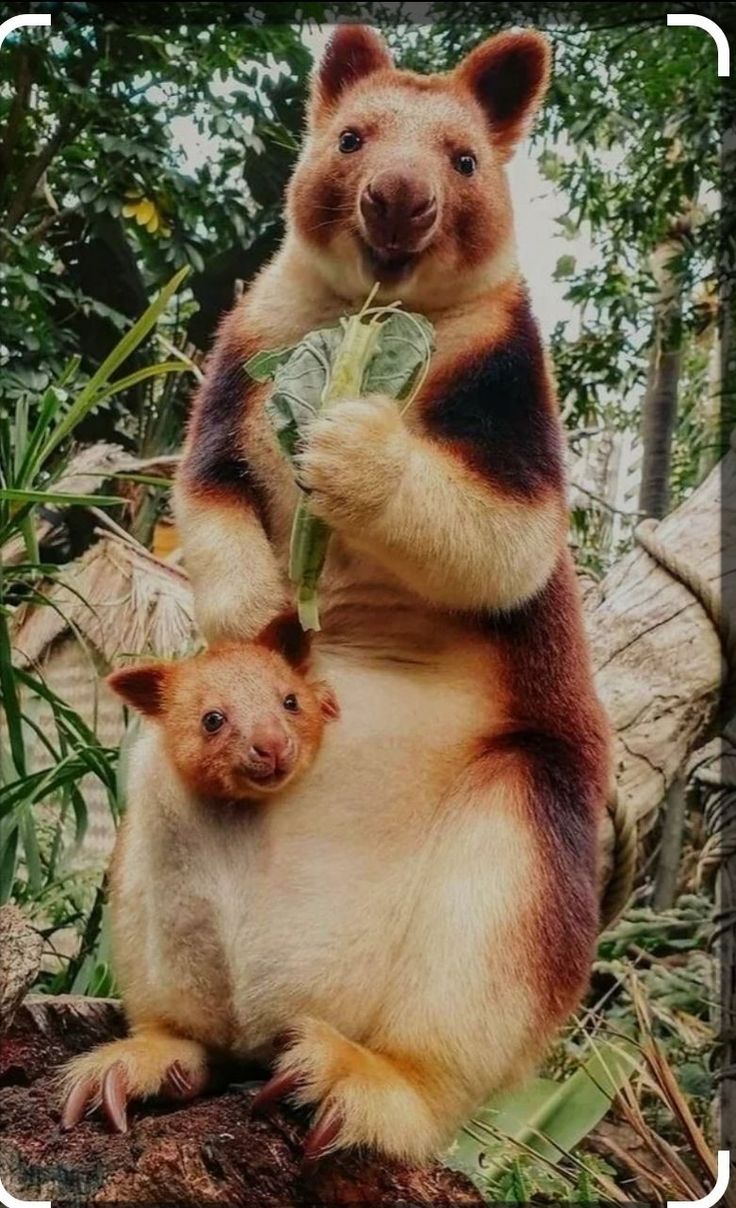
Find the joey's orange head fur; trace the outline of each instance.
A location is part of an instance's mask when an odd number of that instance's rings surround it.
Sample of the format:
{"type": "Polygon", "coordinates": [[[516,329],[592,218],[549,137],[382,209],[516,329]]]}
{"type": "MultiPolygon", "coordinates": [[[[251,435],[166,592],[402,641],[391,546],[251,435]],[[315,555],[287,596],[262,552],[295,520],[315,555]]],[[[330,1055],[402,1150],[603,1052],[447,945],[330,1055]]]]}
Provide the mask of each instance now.
{"type": "Polygon", "coordinates": [[[182,662],[156,662],[125,668],[108,677],[108,684],[129,704],[161,725],[169,755],[183,780],[192,791],[207,798],[228,801],[266,797],[279,790],[311,765],[320,746],[326,721],[339,715],[336,699],[327,684],[309,678],[309,636],[303,633],[296,617],[288,614],[277,617],[254,641],[222,644],[182,662]]]}
{"type": "Polygon", "coordinates": [[[291,228],[331,286],[345,297],[363,298],[376,280],[382,283],[382,298],[392,297],[429,311],[442,304],[449,288],[456,302],[462,288],[471,296],[507,278],[515,270],[512,213],[504,166],[537,110],[546,88],[550,56],[546,40],[535,31],[501,34],[480,45],[448,75],[426,76],[396,69],[382,40],[369,27],[338,25],[315,77],[311,98],[308,137],[290,186],[288,210],[291,228]]]}

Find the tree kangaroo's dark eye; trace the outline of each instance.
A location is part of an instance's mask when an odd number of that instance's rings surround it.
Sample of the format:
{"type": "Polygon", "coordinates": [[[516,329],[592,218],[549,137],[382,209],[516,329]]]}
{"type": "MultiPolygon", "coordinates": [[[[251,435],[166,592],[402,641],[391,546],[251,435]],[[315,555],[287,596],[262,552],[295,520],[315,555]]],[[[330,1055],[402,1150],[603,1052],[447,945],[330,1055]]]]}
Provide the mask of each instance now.
{"type": "Polygon", "coordinates": [[[470,176],[475,172],[477,165],[477,161],[474,155],[466,152],[456,156],[454,160],[454,165],[456,169],[461,175],[470,176]]]}
{"type": "Polygon", "coordinates": [[[294,713],[299,712],[299,702],[295,694],[288,694],[283,701],[283,707],[288,711],[294,713]]]}
{"type": "Polygon", "coordinates": [[[213,734],[219,731],[225,723],[226,719],[225,715],[221,711],[213,710],[204,714],[202,718],[202,727],[206,733],[213,734]]]}
{"type": "Polygon", "coordinates": [[[355,130],[347,129],[340,134],[338,143],[340,151],[347,154],[359,150],[363,141],[360,135],[355,130]]]}

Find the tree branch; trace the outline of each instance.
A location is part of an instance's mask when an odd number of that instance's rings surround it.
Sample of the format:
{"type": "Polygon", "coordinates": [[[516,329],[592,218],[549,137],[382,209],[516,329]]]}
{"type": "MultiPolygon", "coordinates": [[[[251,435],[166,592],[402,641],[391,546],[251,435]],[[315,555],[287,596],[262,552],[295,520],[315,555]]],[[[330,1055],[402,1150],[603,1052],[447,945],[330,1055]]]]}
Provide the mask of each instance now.
{"type": "Polygon", "coordinates": [[[23,126],[28,106],[32,84],[32,75],[29,51],[25,46],[19,49],[15,81],[16,90],[12,100],[0,148],[0,171],[4,176],[8,175],[11,155],[23,126]]]}
{"type": "Polygon", "coordinates": [[[10,234],[28,210],[35,190],[44,173],[62,146],[79,131],[80,125],[74,125],[69,118],[60,121],[53,135],[26,168],[17,190],[6,211],[5,232],[10,234]]]}
{"type": "Polygon", "coordinates": [[[82,211],[82,204],[78,204],[59,210],[53,211],[43,219],[32,229],[24,236],[24,242],[39,242],[52,226],[65,221],[70,217],[82,211]]]}

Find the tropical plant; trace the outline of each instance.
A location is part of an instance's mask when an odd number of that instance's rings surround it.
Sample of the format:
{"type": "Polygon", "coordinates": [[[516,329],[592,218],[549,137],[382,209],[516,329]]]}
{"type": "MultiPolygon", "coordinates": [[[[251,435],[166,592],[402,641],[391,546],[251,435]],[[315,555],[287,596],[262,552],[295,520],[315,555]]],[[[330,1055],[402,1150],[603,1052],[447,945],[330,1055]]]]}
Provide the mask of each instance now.
{"type": "Polygon", "coordinates": [[[73,819],[71,841],[81,843],[87,824],[87,808],[81,782],[90,774],[103,785],[112,817],[119,818],[116,776],[117,751],[104,748],[87,722],[49,687],[39,669],[21,666],[13,657],[11,617],[21,602],[54,607],[44,587],[60,568],[41,559],[36,531],[36,518],[39,508],[119,507],[123,498],[56,489],[67,467],[74,434],[86,417],[137,382],[181,373],[186,365],[178,358],[121,375],[119,371],[153,330],[189,270],[185,267],[170,281],[87,381],[78,384],[79,358],[72,359],[58,379],[43,392],[33,419],[27,398],[18,398],[13,415],[0,417],[0,737],[0,904],[12,896],[37,911],[50,937],[61,926],[78,926],[84,935],[81,950],[75,953],[58,985],[77,982],[77,975],[92,953],[99,934],[102,892],[93,885],[91,898],[78,883],[65,877],[64,858],[73,819]],[[31,739],[40,741],[49,759],[43,768],[33,771],[26,752],[31,739]],[[53,732],[43,729],[34,714],[39,700],[52,711],[53,732]]]}

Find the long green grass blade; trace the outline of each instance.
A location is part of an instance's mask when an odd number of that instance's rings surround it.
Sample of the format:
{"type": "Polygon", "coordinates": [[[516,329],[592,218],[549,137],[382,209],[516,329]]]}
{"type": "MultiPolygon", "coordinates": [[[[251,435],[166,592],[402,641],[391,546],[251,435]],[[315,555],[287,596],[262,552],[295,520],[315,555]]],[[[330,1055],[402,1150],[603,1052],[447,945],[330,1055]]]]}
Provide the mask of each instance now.
{"type": "Polygon", "coordinates": [[[37,479],[41,466],[40,452],[51,428],[53,421],[62,409],[66,401],[66,394],[58,384],[49,387],[42,397],[36,422],[28,440],[26,450],[15,480],[15,485],[19,487],[27,486],[37,479]]]}
{"type": "Polygon", "coordinates": [[[80,495],[69,492],[56,492],[52,489],[46,490],[39,490],[4,488],[0,488],[0,501],[25,505],[29,503],[36,504],[66,506],[116,506],[125,504],[127,500],[118,496],[92,495],[80,495]]]}
{"type": "Polygon", "coordinates": [[[17,774],[22,777],[26,770],[25,750],[22,727],[22,717],[15,672],[12,665],[12,653],[9,632],[6,618],[3,614],[0,618],[0,696],[5,718],[12,757],[17,774]]]}
{"type": "Polygon", "coordinates": [[[40,460],[42,465],[50,454],[66,438],[97,403],[110,378],[143,341],[154,327],[165,310],[171,298],[176,292],[190,271],[186,265],[172,278],[133,326],[122,338],[80,392],[62,420],[58,423],[44,446],[40,460]]]}
{"type": "Polygon", "coordinates": [[[19,811],[19,836],[22,849],[29,889],[33,895],[37,895],[42,888],[44,877],[40,849],[32,810],[26,806],[19,811]]]}
{"type": "Polygon", "coordinates": [[[122,378],[117,379],[108,386],[98,392],[95,405],[148,379],[167,375],[173,373],[181,373],[187,371],[187,366],[177,361],[159,363],[142,368],[122,378]]]}
{"type": "Polygon", "coordinates": [[[4,905],[10,900],[14,886],[17,867],[18,853],[18,823],[12,822],[8,827],[0,827],[0,905],[4,905]]]}

